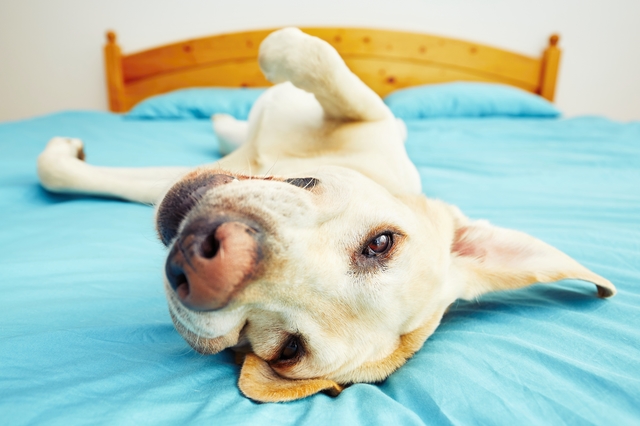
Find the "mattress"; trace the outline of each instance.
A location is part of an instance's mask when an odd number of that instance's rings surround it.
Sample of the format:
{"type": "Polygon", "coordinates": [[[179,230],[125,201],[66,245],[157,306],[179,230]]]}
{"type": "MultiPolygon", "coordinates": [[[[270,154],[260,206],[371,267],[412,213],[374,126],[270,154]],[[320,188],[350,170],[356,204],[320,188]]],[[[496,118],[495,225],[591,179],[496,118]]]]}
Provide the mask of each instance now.
{"type": "Polygon", "coordinates": [[[619,123],[596,117],[565,119],[508,118],[433,119],[408,121],[407,152],[419,168],[425,194],[458,205],[468,216],[527,232],[561,249],[617,286],[619,293],[608,301],[596,298],[594,285],[573,280],[484,296],[474,301],[457,301],[419,353],[382,383],[352,385],[336,398],[321,394],[289,403],[259,404],[243,397],[235,385],[240,371],[229,351],[207,357],[193,352],[173,328],[162,289],[162,273],[165,251],[153,228],[153,208],[116,200],[52,194],[40,188],[35,171],[36,157],[53,135],[83,138],[88,160],[94,164],[120,166],[196,165],[216,160],[218,143],[207,120],[133,120],[109,113],[68,112],[0,125],[0,422],[4,424],[324,424],[631,424],[640,422],[640,123],[619,123]]]}

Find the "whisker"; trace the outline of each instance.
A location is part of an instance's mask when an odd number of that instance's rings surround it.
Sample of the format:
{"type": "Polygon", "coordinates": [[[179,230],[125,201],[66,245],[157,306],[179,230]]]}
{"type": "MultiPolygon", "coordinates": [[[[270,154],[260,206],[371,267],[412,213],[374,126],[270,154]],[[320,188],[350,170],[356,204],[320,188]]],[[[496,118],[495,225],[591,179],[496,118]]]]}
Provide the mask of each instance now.
{"type": "Polygon", "coordinates": [[[212,168],[216,170],[221,171],[222,169],[220,165],[220,161],[219,160],[215,162],[212,166],[212,168]]]}
{"type": "Polygon", "coordinates": [[[251,162],[248,157],[246,158],[247,162],[249,171],[248,180],[252,180],[252,173],[251,162]]]}
{"type": "Polygon", "coordinates": [[[275,166],[279,160],[279,154],[278,156],[271,167],[269,168],[263,177],[264,178],[268,176],[271,171],[275,166]]]}

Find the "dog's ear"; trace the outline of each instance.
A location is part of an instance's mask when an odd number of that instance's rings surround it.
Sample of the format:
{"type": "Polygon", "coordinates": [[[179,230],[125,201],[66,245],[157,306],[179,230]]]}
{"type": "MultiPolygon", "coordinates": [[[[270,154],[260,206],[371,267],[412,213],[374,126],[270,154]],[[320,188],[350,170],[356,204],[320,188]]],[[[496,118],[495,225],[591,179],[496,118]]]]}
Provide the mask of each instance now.
{"type": "Polygon", "coordinates": [[[465,299],[471,299],[487,292],[520,288],[536,283],[548,283],[566,279],[579,279],[593,283],[597,286],[598,296],[605,298],[615,295],[616,289],[610,281],[592,272],[561,251],[527,234],[517,231],[494,226],[485,221],[471,221],[465,217],[455,208],[451,208],[454,216],[453,237],[450,248],[451,254],[451,273],[463,291],[458,297],[465,299]]]}
{"type": "Polygon", "coordinates": [[[244,395],[253,400],[260,402],[284,402],[303,398],[317,393],[322,391],[327,393],[332,396],[336,396],[342,391],[343,387],[334,381],[325,379],[304,379],[300,380],[292,379],[288,379],[280,376],[270,367],[268,363],[252,353],[246,353],[241,371],[238,386],[244,395]]]}
{"type": "Polygon", "coordinates": [[[452,294],[453,298],[471,299],[488,292],[520,288],[536,283],[549,283],[565,279],[578,279],[593,283],[597,286],[598,296],[604,298],[613,296],[616,292],[615,286],[608,280],[592,272],[561,251],[525,233],[491,225],[485,220],[472,221],[462,214],[458,208],[438,200],[428,199],[422,195],[401,197],[402,201],[425,220],[423,224],[427,227],[428,237],[447,247],[449,252],[443,254],[450,257],[449,269],[452,288],[456,294],[452,294]]]}

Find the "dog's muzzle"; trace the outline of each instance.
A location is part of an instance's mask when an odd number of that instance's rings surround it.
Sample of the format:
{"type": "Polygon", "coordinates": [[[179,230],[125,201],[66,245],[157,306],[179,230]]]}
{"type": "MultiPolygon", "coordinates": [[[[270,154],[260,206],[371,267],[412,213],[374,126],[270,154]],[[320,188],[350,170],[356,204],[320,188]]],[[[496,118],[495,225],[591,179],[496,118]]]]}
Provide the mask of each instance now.
{"type": "MultiPolygon", "coordinates": [[[[169,190],[159,206],[157,216],[157,229],[163,243],[171,249],[165,264],[165,275],[177,297],[184,306],[193,310],[206,311],[222,309],[253,280],[257,277],[262,258],[265,241],[265,228],[241,212],[208,211],[204,216],[194,217],[192,211],[211,189],[240,180],[251,180],[251,177],[220,174],[213,171],[200,169],[186,176],[169,190]]],[[[319,185],[319,180],[311,177],[285,179],[267,177],[256,179],[260,181],[272,180],[289,184],[310,191],[319,185]]]]}

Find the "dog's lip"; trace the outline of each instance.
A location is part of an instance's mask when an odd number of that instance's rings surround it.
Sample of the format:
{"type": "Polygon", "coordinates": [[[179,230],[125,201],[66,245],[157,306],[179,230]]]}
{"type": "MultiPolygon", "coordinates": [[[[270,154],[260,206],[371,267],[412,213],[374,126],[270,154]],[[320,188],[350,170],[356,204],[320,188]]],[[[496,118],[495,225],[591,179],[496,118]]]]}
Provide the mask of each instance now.
{"type": "Polygon", "coordinates": [[[194,315],[215,315],[220,313],[224,310],[228,311],[237,308],[236,306],[229,308],[229,306],[216,311],[207,311],[205,312],[192,310],[182,304],[175,294],[167,280],[165,278],[165,291],[167,296],[169,311],[173,320],[178,322],[183,328],[195,337],[206,339],[214,339],[221,336],[212,333],[204,327],[199,326],[196,321],[194,322],[190,317],[194,315]]]}
{"type": "MultiPolygon", "coordinates": [[[[193,331],[191,327],[184,320],[177,316],[176,312],[170,310],[170,316],[175,328],[187,343],[197,352],[204,355],[208,355],[215,354],[229,347],[237,346],[236,345],[240,337],[234,338],[223,333],[221,336],[210,337],[205,334],[198,331],[193,331]]],[[[245,322],[243,322],[240,328],[244,327],[245,322]]]]}

